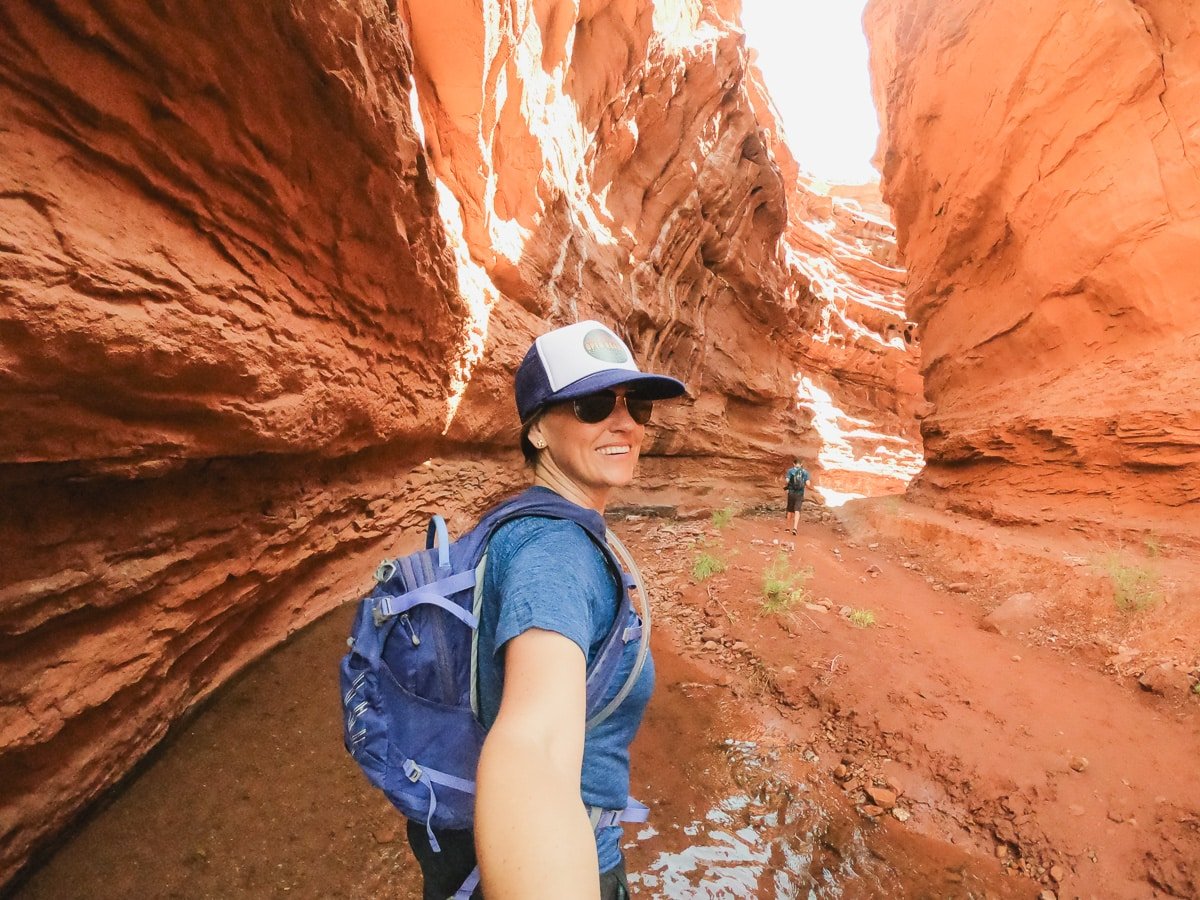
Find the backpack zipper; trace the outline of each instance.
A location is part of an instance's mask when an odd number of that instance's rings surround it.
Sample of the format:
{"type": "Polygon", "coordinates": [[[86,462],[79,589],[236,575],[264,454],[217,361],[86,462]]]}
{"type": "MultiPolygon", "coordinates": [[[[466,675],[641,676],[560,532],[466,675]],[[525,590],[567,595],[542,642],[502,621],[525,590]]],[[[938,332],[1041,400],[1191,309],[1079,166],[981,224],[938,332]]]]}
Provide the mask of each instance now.
{"type": "Polygon", "coordinates": [[[420,645],[421,641],[415,630],[407,613],[403,613],[400,617],[399,621],[406,629],[410,637],[412,645],[416,647],[420,645]]]}

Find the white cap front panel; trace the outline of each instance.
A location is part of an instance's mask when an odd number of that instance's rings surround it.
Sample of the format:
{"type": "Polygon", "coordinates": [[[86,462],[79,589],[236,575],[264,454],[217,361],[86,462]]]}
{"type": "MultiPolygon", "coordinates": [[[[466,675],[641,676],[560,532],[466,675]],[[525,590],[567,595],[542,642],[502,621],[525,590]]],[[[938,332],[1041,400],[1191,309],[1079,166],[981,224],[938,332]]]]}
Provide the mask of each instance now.
{"type": "Polygon", "coordinates": [[[605,370],[622,369],[634,372],[640,372],[628,349],[616,334],[599,322],[585,321],[550,332],[536,339],[535,343],[552,391],[556,392],[586,376],[605,370]]]}

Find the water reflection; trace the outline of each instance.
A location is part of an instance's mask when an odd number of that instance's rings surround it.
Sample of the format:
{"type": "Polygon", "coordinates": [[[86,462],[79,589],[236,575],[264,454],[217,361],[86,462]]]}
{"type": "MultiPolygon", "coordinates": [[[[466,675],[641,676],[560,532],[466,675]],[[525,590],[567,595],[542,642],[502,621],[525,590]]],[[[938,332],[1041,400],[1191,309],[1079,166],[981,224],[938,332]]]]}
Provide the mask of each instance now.
{"type": "Polygon", "coordinates": [[[755,742],[730,740],[723,744],[738,792],[717,801],[698,822],[672,826],[682,834],[642,834],[650,840],[660,836],[662,844],[686,844],[680,849],[663,849],[641,872],[629,875],[638,896],[671,900],[695,898],[841,898],[841,884],[860,875],[853,861],[867,857],[867,848],[858,829],[832,829],[829,815],[808,792],[808,785],[777,775],[778,750],[763,750],[755,742]]]}

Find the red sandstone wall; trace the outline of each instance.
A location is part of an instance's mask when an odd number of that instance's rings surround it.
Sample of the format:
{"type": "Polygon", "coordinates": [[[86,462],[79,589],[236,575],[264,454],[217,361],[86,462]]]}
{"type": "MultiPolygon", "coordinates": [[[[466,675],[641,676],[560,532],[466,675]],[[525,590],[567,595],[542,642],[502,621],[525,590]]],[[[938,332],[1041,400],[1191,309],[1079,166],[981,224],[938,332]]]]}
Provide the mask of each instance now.
{"type": "Polygon", "coordinates": [[[642,487],[627,500],[770,499],[784,457],[825,443],[795,394],[798,374],[825,384],[848,420],[881,414],[874,430],[904,438],[906,350],[891,339],[904,322],[894,301],[898,272],[854,256],[860,237],[886,248],[889,237],[842,205],[813,211],[838,236],[791,247],[808,201],[748,86],[745,48],[727,9],[636,0],[489,5],[483,20],[470,2],[234,4],[80,1],[4,4],[0,16],[0,566],[0,883],[160,740],[170,726],[248,661],[357,592],[375,559],[410,542],[430,510],[450,511],[459,526],[486,500],[521,482],[508,383],[530,336],[550,324],[599,315],[627,334],[644,362],[685,378],[692,391],[652,436],[642,487]]]}
{"type": "Polygon", "coordinates": [[[1200,256],[1200,8],[1173,0],[1109,0],[1070,4],[1010,3],[986,0],[872,0],[865,19],[871,43],[874,89],[885,120],[880,144],[885,199],[892,205],[910,278],[909,311],[921,323],[926,391],[934,411],[923,421],[928,465],[914,489],[922,498],[1006,521],[1063,521],[1096,530],[1154,531],[1166,539],[1195,542],[1200,536],[1200,285],[1196,261],[1200,256]]]}

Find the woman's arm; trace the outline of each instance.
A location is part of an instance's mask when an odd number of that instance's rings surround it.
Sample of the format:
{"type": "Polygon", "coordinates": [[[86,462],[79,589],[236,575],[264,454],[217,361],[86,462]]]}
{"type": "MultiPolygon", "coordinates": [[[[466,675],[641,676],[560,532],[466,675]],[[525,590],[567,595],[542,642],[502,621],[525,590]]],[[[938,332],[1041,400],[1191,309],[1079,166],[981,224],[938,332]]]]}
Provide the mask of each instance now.
{"type": "Polygon", "coordinates": [[[535,628],[524,632],[506,644],[504,687],[497,717],[485,740],[477,775],[475,838],[484,891],[489,900],[537,897],[595,900],[599,896],[597,859],[594,835],[579,793],[584,739],[586,661],[579,646],[558,633],[535,628]]]}

